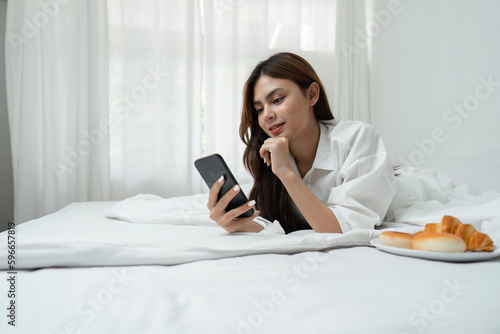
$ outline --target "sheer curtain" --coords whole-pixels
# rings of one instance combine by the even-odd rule
[[[110,78],[111,116],[115,129],[111,137],[112,194],[114,198],[147,192],[166,197],[193,193],[207,190],[192,163],[196,158],[216,152],[221,154],[242,183],[250,180],[241,165],[243,147],[238,135],[243,85],[251,69],[261,60],[275,52],[285,50],[299,53],[319,67],[318,72],[326,78],[332,73],[335,50],[335,21],[336,5],[334,1],[267,0],[245,1],[215,0],[174,1],[152,0],[138,2],[131,0],[108,0],[110,35]],[[155,87],[148,89],[142,84],[153,72],[160,75]]]
[[[223,156],[241,183],[251,181],[241,164],[243,147],[238,135],[243,84],[257,62],[280,50],[299,53],[313,65],[325,85],[335,116],[367,120],[368,112],[360,101],[367,101],[368,86],[362,84],[367,72],[366,58],[358,53],[351,59],[341,58],[340,45],[353,42],[353,28],[364,28],[364,1],[298,0],[191,0],[187,1],[169,0],[97,0],[85,1],[59,0],[57,13],[26,44],[7,43],[7,79],[15,177],[16,222],[21,222],[52,212],[74,201],[103,200],[119,200],[141,193],[150,193],[165,197],[186,195],[208,190],[194,168],[193,161],[199,157],[217,152]],[[23,17],[33,18],[41,9],[40,0],[9,1],[7,31],[23,36]]]
[[[371,10],[367,10],[365,1],[356,1],[342,0],[337,2],[337,22],[335,31],[337,44],[336,51],[333,87],[333,100],[332,107],[336,114],[347,119],[355,120],[359,120],[370,123],[371,119],[370,115],[369,84],[369,49],[371,40],[369,36],[373,35],[372,27],[367,22],[374,22],[370,18],[371,14]]]
[[[20,223],[53,212],[72,202],[109,199],[108,109],[107,42],[107,13],[105,3],[101,0],[73,1],[57,1],[20,0],[8,2],[5,46],[6,52],[6,82],[13,162],[15,207],[15,222]]]
[[[113,198],[119,199],[141,193],[151,193],[165,197],[188,194],[192,187],[192,161],[202,153],[202,72],[203,66],[200,3],[193,1],[141,1],[109,0],[109,5],[110,88],[110,118],[114,129],[110,137],[111,179]]]

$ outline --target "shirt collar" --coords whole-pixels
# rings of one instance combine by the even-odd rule
[[[315,157],[311,170],[316,169],[320,169],[332,171],[335,170],[335,165],[333,157],[333,153],[330,141],[328,129],[326,125],[319,121],[320,135]],[[300,174],[296,165],[294,157],[290,151],[289,160],[293,170],[299,175]]]
[[[320,129],[320,136],[317,148],[315,159],[312,168],[327,170],[335,170],[335,165],[333,157],[333,153],[329,136],[329,131],[326,125],[320,121],[318,122]]]

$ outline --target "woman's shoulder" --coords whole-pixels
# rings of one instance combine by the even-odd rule
[[[345,157],[350,156],[354,160],[369,156],[376,155],[382,153],[387,153],[382,138],[373,126],[365,122],[339,119],[335,119],[330,121],[322,122],[321,126],[325,132],[324,135],[327,137],[331,147],[340,150]]]
[[[379,138],[380,136],[377,130],[370,124],[365,122],[354,120],[347,120],[340,118],[336,118],[336,119],[320,121],[324,128],[328,132],[328,136],[331,139],[342,139],[349,142],[358,138],[370,139]]]

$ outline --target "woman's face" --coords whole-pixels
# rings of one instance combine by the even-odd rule
[[[313,107],[317,100],[319,95],[319,87],[313,83],[305,92],[293,81],[286,79],[275,78],[263,75],[257,80],[254,89],[254,107],[258,115],[259,126],[271,137],[286,137],[291,142],[295,139],[307,134],[312,129],[318,125],[313,111]]]

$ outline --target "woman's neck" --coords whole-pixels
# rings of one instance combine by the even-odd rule
[[[320,130],[318,120],[311,123],[312,126],[305,133],[292,143],[290,143],[290,150],[295,159],[296,164],[302,177],[309,171],[313,164],[315,158],[320,135]]]

